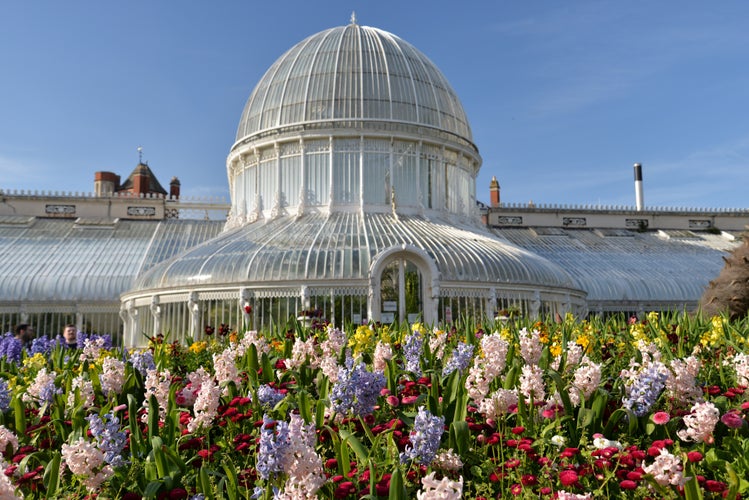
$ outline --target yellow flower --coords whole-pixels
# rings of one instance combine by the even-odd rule
[[[633,344],[637,344],[641,340],[647,343],[648,339],[645,331],[644,324],[638,322],[630,325],[629,332],[633,339]]]
[[[391,344],[393,343],[393,339],[391,333],[391,331],[389,325],[383,325],[380,329],[378,333],[379,333],[379,337],[382,342],[387,344]]]
[[[561,345],[554,343],[556,344],[551,345],[549,350],[551,355],[556,357],[557,356],[561,355],[562,351],[562,349]]]
[[[375,332],[366,325],[362,325],[357,328],[353,336],[349,339],[348,346],[353,348],[355,354],[365,351],[372,345]]]
[[[197,354],[206,350],[207,346],[207,342],[203,341],[196,341],[191,344],[189,348],[190,352]]]
[[[584,334],[579,334],[576,339],[576,343],[582,347],[584,352],[589,352],[590,344],[590,338],[588,335]]]
[[[500,334],[501,338],[504,340],[509,342],[514,340],[512,335],[510,329],[505,327],[501,329]]]
[[[720,342],[725,335],[723,320],[720,316],[713,316],[711,319],[711,329],[703,334],[701,337],[700,342],[702,346],[714,345]]]
[[[543,344],[547,344],[550,342],[550,338],[548,332],[549,331],[540,331],[539,341]]]
[[[275,339],[271,341],[271,346],[274,350],[275,351],[281,353],[284,351],[284,345],[285,345],[283,341],[276,339]]]
[[[423,324],[419,323],[412,323],[411,328],[413,333],[421,333],[419,334],[424,335],[427,333],[426,329]]]
[[[27,368],[32,371],[36,372],[46,365],[47,360],[41,353],[37,353],[32,356],[24,359],[23,364],[24,368]]]

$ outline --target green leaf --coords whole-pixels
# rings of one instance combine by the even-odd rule
[[[396,465],[392,473],[390,481],[390,486],[388,500],[407,500],[407,493],[404,482],[402,472],[399,466]]]
[[[150,442],[155,436],[156,438],[159,434],[159,406],[155,395],[151,395],[149,399],[148,427],[148,438]]]
[[[338,458],[339,466],[341,470],[342,475],[348,476],[350,469],[350,464],[349,451],[348,447],[345,443],[345,439],[341,439],[337,444]]]
[[[703,496],[696,477],[696,472],[692,463],[688,463],[687,467],[687,471],[689,478],[684,485],[684,492],[686,500],[702,500]]]
[[[729,490],[725,498],[729,498],[733,499],[737,497],[737,495],[741,489],[742,482],[734,469],[730,464],[726,463],[725,467],[727,474],[727,482],[729,486]]]
[[[173,463],[179,468],[180,472],[184,474],[187,470],[187,466],[182,458],[175,450],[168,446],[163,446],[162,450],[169,460]]]
[[[362,443],[359,440],[359,439],[346,429],[340,429],[339,432],[343,442],[345,442],[355,453],[357,457],[362,464],[366,463],[369,456],[369,453]]]
[[[324,400],[321,399],[316,402],[316,418],[315,422],[318,429],[322,428],[324,423],[325,417],[326,404]]]
[[[262,375],[261,379],[264,384],[268,384],[272,382],[275,372],[268,356],[265,352],[264,354],[263,352],[261,360],[262,370]]]
[[[238,482],[235,467],[228,459],[222,463],[223,468],[226,474],[226,489],[229,500],[237,500],[238,496]]]
[[[164,482],[157,480],[150,482],[145,489],[143,494],[144,498],[154,498],[157,494],[161,488]]]
[[[211,485],[207,470],[204,466],[201,466],[199,476],[200,485],[201,491],[205,496],[206,500],[214,500],[214,495],[212,485]]]
[[[19,396],[13,398],[11,404],[15,417],[15,431],[18,436],[26,432],[26,426],[25,409],[23,403],[21,399],[21,395],[17,395]]]
[[[312,423],[313,421],[311,411],[311,402],[308,393],[304,390],[300,390],[297,395],[298,399],[298,405],[300,413],[306,424]]]
[[[450,432],[449,436],[450,442],[450,447],[454,449],[458,455],[463,456],[468,451],[469,447],[470,434],[468,424],[466,421],[459,421],[451,423],[450,427]]]
[[[248,357],[248,374],[253,384],[253,388],[258,386],[258,376],[259,364],[258,360],[257,349],[254,344],[250,344],[247,355]]]
[[[570,446],[576,447],[579,442],[580,436],[577,430],[575,423],[572,419],[574,418],[574,408],[569,397],[568,391],[567,391],[559,373],[554,370],[548,370],[548,374],[554,382],[558,393],[563,404],[565,415],[570,417],[567,421],[567,428],[570,441]]]
[[[130,432],[130,440],[131,454],[134,456],[139,457],[143,455],[143,437],[137,421],[138,419],[138,404],[137,400],[133,394],[127,394],[128,404],[128,416]]]
[[[604,436],[612,436],[615,428],[621,419],[627,417],[629,429],[630,434],[635,435],[638,424],[637,418],[632,411],[625,408],[619,408],[613,412],[610,417],[603,432]]]
[[[46,491],[44,496],[53,497],[56,495],[58,487],[60,465],[61,459],[61,454],[58,452],[53,452],[52,460],[50,460],[45,468],[43,481]]]
[[[646,435],[651,436],[656,429],[656,425],[652,422],[648,421],[645,425],[645,429]]]
[[[169,468],[166,459],[166,457],[162,449],[163,445],[163,442],[160,437],[156,436],[151,439],[151,441],[153,458],[156,465],[159,478],[163,478],[167,476],[169,472]]]

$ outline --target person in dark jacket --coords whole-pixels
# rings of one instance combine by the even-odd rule
[[[63,337],[65,341],[65,347],[71,349],[77,349],[77,327],[73,324],[69,324],[65,326],[63,333]]]

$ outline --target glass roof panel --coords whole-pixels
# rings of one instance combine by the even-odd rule
[[[722,270],[724,250],[714,248],[704,239],[699,245],[693,240],[665,239],[652,232],[639,233],[634,232],[625,238],[621,234],[596,231],[555,229],[554,233],[563,233],[565,236],[543,236],[549,232],[541,228],[528,229],[504,228],[493,231],[519,246],[527,249],[559,265],[573,277],[577,285],[588,291],[587,302],[624,301],[635,301],[657,303],[697,301],[707,285]],[[602,238],[601,234],[613,234]]]
[[[0,262],[0,302],[31,301],[119,301],[119,295],[130,288],[141,269],[168,258],[196,242],[215,236],[222,228],[224,223],[220,221],[120,221],[109,226],[78,226],[72,219],[38,219],[30,226],[21,228],[0,226],[0,254],[5,256]]]
[[[445,130],[471,141],[472,137],[462,105],[442,73],[427,57],[411,45],[392,34],[373,28],[353,24],[324,31],[307,38],[282,55],[265,74],[253,91],[242,114],[237,134],[238,141],[271,128],[322,120],[337,119],[394,120]]]
[[[447,221],[431,221],[415,216],[402,216],[396,221],[388,214],[345,213],[309,214],[301,218],[283,217],[270,221],[260,221],[221,235],[210,243],[191,250],[171,262],[156,266],[138,280],[137,289],[143,289],[189,285],[194,283],[232,285],[329,280],[356,280],[361,283],[367,282],[370,263],[374,256],[386,249],[404,244],[419,247],[433,258],[443,281],[508,284],[532,284],[545,287],[574,287],[571,277],[558,266],[536,255],[490,235],[478,227],[457,229]]]

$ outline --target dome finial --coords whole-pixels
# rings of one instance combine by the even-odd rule
[[[141,164],[143,163],[142,159],[142,155],[143,149],[141,146],[138,146],[137,150],[139,155],[139,164]]]
[[[350,20],[350,24],[355,25],[357,24],[357,20],[355,11],[352,11],[351,17]]]

